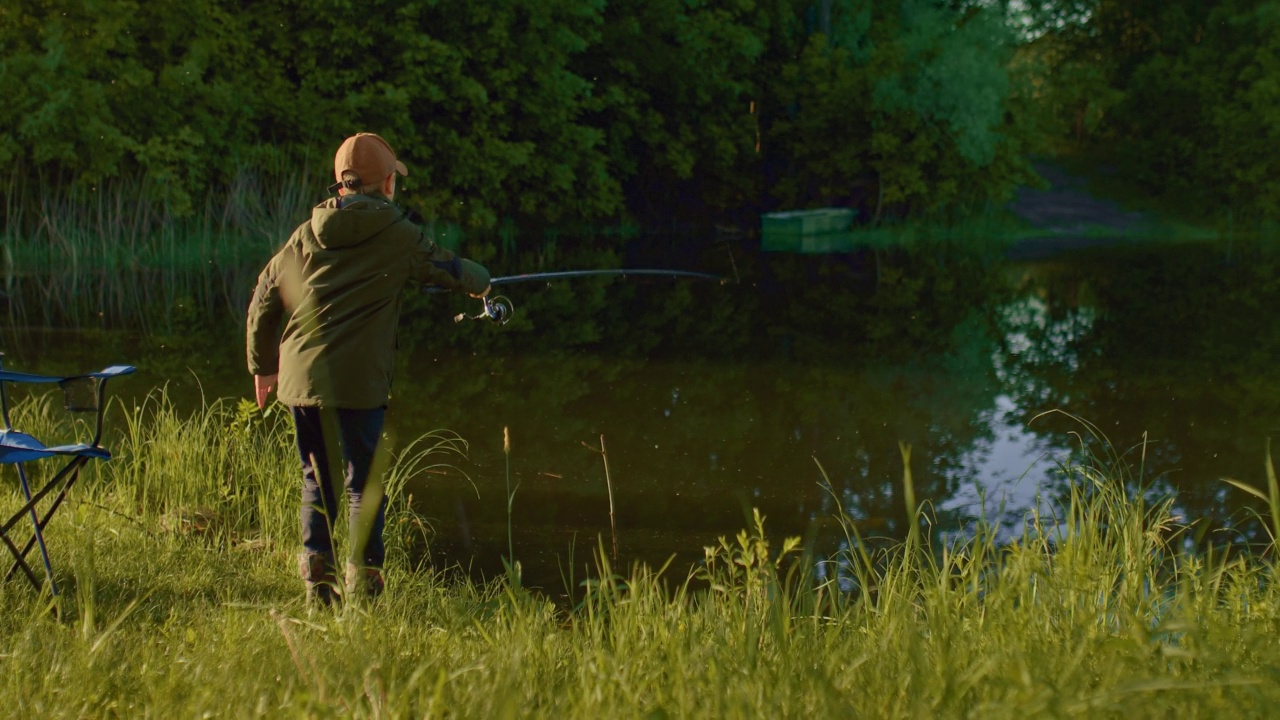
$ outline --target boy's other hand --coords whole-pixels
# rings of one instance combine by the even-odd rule
[[[493,286],[489,285],[481,292],[477,294],[473,293],[470,296],[478,299],[486,297],[490,292]]]
[[[254,375],[254,381],[255,395],[257,404],[260,409],[264,408],[270,393],[275,390],[278,378],[278,373],[269,375]]]

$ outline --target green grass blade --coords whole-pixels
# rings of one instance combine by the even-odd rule
[[[1266,442],[1265,461],[1268,485],[1268,501],[1272,519],[1273,534],[1273,541],[1280,542],[1280,485],[1277,481],[1277,477],[1272,460],[1269,437]]]
[[[903,464],[903,480],[904,496],[909,527],[907,543],[909,548],[913,549],[919,547],[920,540],[919,533],[919,508],[916,503],[913,479],[910,462],[912,445],[899,441],[899,446]]]
[[[1265,502],[1269,502],[1270,498],[1260,490],[1241,481],[1230,478],[1221,478],[1222,481],[1231,485]]]

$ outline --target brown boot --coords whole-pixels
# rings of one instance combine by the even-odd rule
[[[345,596],[353,601],[376,599],[383,592],[385,585],[381,568],[375,567],[360,567],[353,563],[347,562],[345,576]]]
[[[325,555],[314,553],[302,553],[299,557],[299,570],[306,587],[306,597],[309,604],[324,606],[329,606],[340,603],[342,598],[337,584],[335,563]]]

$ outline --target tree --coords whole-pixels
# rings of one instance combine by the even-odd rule
[[[1013,102],[1018,91],[1011,79],[1013,37],[1000,13],[993,9],[955,8],[924,0],[911,0],[892,7],[853,0],[833,5],[832,35],[813,33],[795,62],[785,67],[776,86],[776,116],[769,129],[773,155],[784,166],[773,189],[783,206],[836,203],[861,206],[876,220],[886,211],[901,215],[976,205],[1005,197],[1026,174]]]
[[[1070,135],[1076,148],[1095,148],[1150,194],[1196,217],[1219,217],[1227,212],[1260,219],[1280,217],[1280,187],[1275,179],[1280,168],[1274,154],[1280,110],[1280,46],[1280,3],[1274,1],[1234,0],[1212,4],[1181,0],[1162,2],[1154,0],[1048,0],[1028,4],[1032,41],[1026,54],[1044,63],[1040,95],[1055,106],[1060,136]]]
[[[279,87],[270,74],[270,64],[262,62],[240,17],[217,0],[136,3],[130,0],[76,0],[61,3],[19,2],[0,10],[0,33],[9,49],[0,63],[0,85],[7,99],[0,112],[0,161],[38,172],[47,183],[92,185],[125,173],[146,175],[150,189],[180,215],[193,211],[196,197],[214,178],[233,172],[235,164],[248,160],[243,150],[257,138],[259,124],[272,117],[256,113],[247,99],[272,95]]]
[[[601,41],[577,60],[582,74],[590,77],[595,89],[594,122],[607,134],[612,174],[626,182],[627,207],[651,224],[677,215],[696,216],[754,206],[761,192],[756,173],[759,107],[762,76],[770,67],[772,51],[797,15],[795,0],[739,0],[728,3],[681,0],[621,0],[607,4]]]
[[[556,221],[571,217],[608,215],[621,209],[620,191],[606,166],[602,130],[583,121],[593,92],[590,82],[570,69],[570,59],[598,40],[603,3],[568,0],[504,0],[496,2],[359,2],[328,0],[297,11],[310,19],[298,45],[307,65],[299,68],[303,90],[333,99],[335,116],[327,124],[345,134],[358,127],[381,130],[414,168],[405,189],[428,215],[489,227],[505,214],[524,220]]]

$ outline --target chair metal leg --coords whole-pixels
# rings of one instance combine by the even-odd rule
[[[42,534],[49,521],[65,499],[70,489],[78,478],[79,472],[84,463],[77,463],[70,474],[42,517],[39,518],[37,524],[40,531],[40,535],[33,533],[18,553],[17,557],[3,579],[7,582],[20,567],[27,568],[26,557],[38,538],[42,539]],[[61,473],[50,482],[49,487],[56,483],[59,477],[67,473]],[[36,512],[33,504],[30,512],[34,514]],[[28,576],[33,574],[28,568]],[[43,497],[43,491],[37,501]]]
[[[51,478],[36,492],[32,494],[22,463],[16,463],[24,495],[27,499],[26,503],[0,526],[0,540],[10,551],[15,561],[5,576],[6,581],[20,568],[36,588],[40,588],[40,582],[25,559],[33,545],[38,543],[52,594],[57,597],[58,589],[52,573],[51,564],[42,531],[60,505],[88,459],[84,457],[76,457]],[[30,516],[34,531],[21,551],[8,536],[9,531],[25,516]],[[60,483],[62,488],[42,518],[36,506]]]
[[[33,586],[38,590],[40,585],[39,580],[25,560],[25,551],[21,552],[7,535],[0,534],[0,540],[10,551],[15,556],[15,561],[9,572],[6,576],[6,581],[11,577],[14,571],[20,568],[22,569]]]
[[[58,593],[56,582],[54,578],[47,548],[43,538],[42,525],[34,504],[30,509],[30,517],[32,522],[34,537],[39,547],[52,595],[56,597]],[[30,491],[28,482],[23,464],[19,463],[17,467],[22,489],[27,502],[31,502],[32,495]]]

